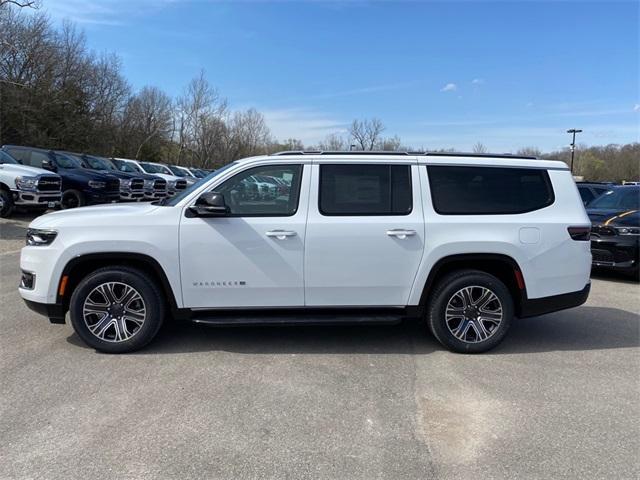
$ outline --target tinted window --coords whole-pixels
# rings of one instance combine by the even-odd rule
[[[411,175],[409,165],[350,164],[320,165],[320,181],[319,208],[322,215],[331,216],[392,215],[408,215],[412,209]]]
[[[553,203],[554,199],[553,191],[546,171],[541,169],[486,167],[427,166],[434,209],[441,214],[512,214],[528,212],[545,207]]]
[[[14,159],[7,153],[1,150],[0,151],[0,164],[18,164],[18,162]]]
[[[259,166],[257,167],[246,170],[234,176],[215,189],[215,191],[223,194],[231,215],[240,216],[290,216],[297,212],[302,165]],[[289,181],[289,184],[281,184],[275,179],[283,179]]]
[[[592,209],[640,209],[640,189],[632,187],[621,187],[609,191],[595,199],[588,207]]]
[[[29,152],[30,151],[17,148],[10,148],[6,148],[6,150],[14,159],[23,164],[28,165],[29,163]]]
[[[594,197],[594,195],[588,187],[579,187],[579,192],[582,200],[585,204],[590,202]]]
[[[44,166],[42,165],[50,161],[48,154],[42,152],[36,151],[32,151],[30,158],[28,162],[30,166],[41,168]]]

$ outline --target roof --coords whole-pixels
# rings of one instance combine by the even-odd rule
[[[366,151],[362,150],[350,151],[324,151],[320,150],[314,151],[308,151],[302,150],[300,151],[284,151],[271,154],[271,156],[304,155],[319,155],[323,156],[340,155],[384,156],[394,156],[398,155],[415,156],[435,156],[458,157],[497,158],[530,159],[537,159],[537,156],[524,156],[505,153],[477,153],[455,152],[437,152],[415,151]]]

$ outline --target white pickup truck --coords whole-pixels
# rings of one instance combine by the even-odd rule
[[[16,206],[22,208],[44,212],[46,209],[58,207],[61,197],[61,177],[46,170],[19,164],[16,160],[7,153],[0,149],[0,217],[5,218],[10,216]]]

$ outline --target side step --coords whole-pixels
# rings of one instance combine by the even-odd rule
[[[298,311],[292,312],[258,312],[249,314],[245,312],[230,312],[226,311],[216,312],[193,312],[192,323],[214,326],[245,326],[268,325],[328,325],[363,324],[392,324],[400,322],[406,315],[401,308],[396,312],[375,313],[366,311],[344,313],[344,311],[329,313],[302,312]]]

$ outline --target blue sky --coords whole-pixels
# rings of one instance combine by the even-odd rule
[[[568,145],[567,128],[583,128],[580,143],[603,144],[639,141],[640,101],[640,61],[639,2],[517,1],[488,2],[480,1],[419,2],[363,1],[334,2],[306,1],[70,0],[43,0],[43,6],[56,22],[68,17],[84,29],[91,49],[116,52],[123,60],[124,72],[135,89],[150,83],[176,96],[201,69],[234,109],[256,108],[264,113],[273,134],[280,139],[295,137],[310,145],[331,133],[342,132],[353,118],[379,117],[387,127],[385,135],[399,135],[405,144],[418,148],[455,148],[468,151],[478,140],[494,151],[512,151],[523,146],[537,146],[547,151]]]

